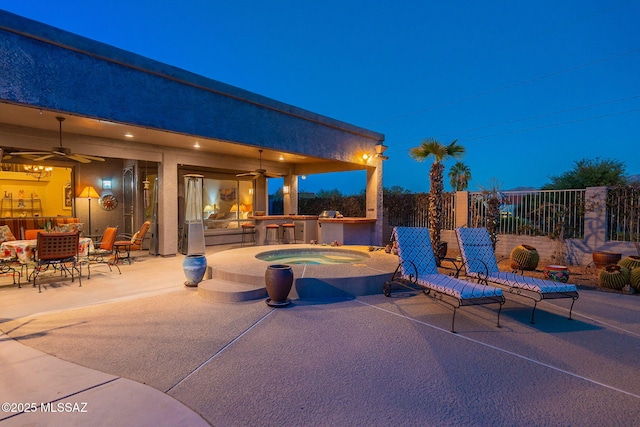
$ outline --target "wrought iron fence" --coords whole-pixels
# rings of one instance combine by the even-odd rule
[[[403,194],[385,195],[384,200],[385,217],[388,226],[428,227],[429,193],[418,193],[416,194]],[[455,207],[456,193],[443,193],[443,200],[442,215],[443,225],[442,229],[451,230],[455,228]]]
[[[607,201],[606,205],[607,219],[607,240],[627,242],[640,242],[640,185],[611,188],[607,190]]]
[[[577,190],[554,190],[510,191],[500,192],[496,196],[500,199],[498,234],[516,234],[536,236],[545,235],[555,238],[584,238],[585,189]],[[488,199],[496,195],[479,192],[471,192],[469,196],[469,224],[473,227],[486,227],[489,220],[488,215]]]
[[[583,239],[585,211],[588,207],[585,199],[586,190],[552,190],[508,191],[497,193],[500,201],[498,233]],[[640,242],[640,185],[621,187],[607,190],[606,212],[607,216],[607,240],[625,242]],[[384,215],[387,226],[428,227],[429,193],[418,193],[416,194],[391,194],[384,197]],[[351,196],[328,199],[299,199],[300,214],[316,214],[325,209],[339,210],[347,216],[364,216],[365,210],[364,196]],[[467,223],[472,227],[488,227],[488,194],[480,192],[469,192],[469,217]],[[442,230],[453,230],[456,226],[455,215],[456,193],[444,193],[442,214],[443,222]]]

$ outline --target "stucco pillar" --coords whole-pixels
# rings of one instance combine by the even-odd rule
[[[178,250],[178,170],[177,155],[165,152],[162,157],[162,161],[159,166],[158,196],[158,237],[159,245],[158,254],[161,256],[175,256]]]
[[[255,180],[254,189],[254,211],[263,211],[268,214],[267,210],[268,202],[267,185],[267,181],[265,177],[261,176]]]
[[[366,218],[376,218],[374,237],[374,243],[381,246],[383,238],[383,181],[382,177],[383,167],[382,169],[383,160],[378,158],[376,168],[367,168],[366,185]]]
[[[585,192],[585,200],[584,239],[586,246],[595,250],[603,246],[606,240],[606,228],[607,224],[606,211],[606,207],[607,187],[588,187]]]
[[[283,194],[284,212],[285,215],[290,214],[298,214],[298,176],[290,174],[284,176],[284,186],[288,186],[289,190],[289,194]]]
[[[469,206],[469,191],[457,191],[455,198],[455,226],[456,228],[468,226]]]

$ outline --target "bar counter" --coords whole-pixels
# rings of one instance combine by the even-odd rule
[[[375,228],[376,218],[348,217],[343,218],[324,218],[318,219],[318,231],[319,243],[326,244],[330,244],[335,241],[342,244],[353,245],[374,245]]]
[[[318,219],[318,215],[268,215],[264,216],[250,216],[249,219],[253,220],[255,224],[256,240],[256,245],[278,244],[272,235],[267,236],[266,230],[266,226],[270,224],[276,224],[281,225],[287,223],[291,223],[295,224],[294,230],[295,236],[295,241],[299,243],[308,243],[312,240],[317,240],[318,236],[317,223]],[[285,233],[284,238],[284,243],[289,243],[290,240],[289,233]],[[278,232],[278,239],[282,239],[283,235],[283,231],[281,228]]]

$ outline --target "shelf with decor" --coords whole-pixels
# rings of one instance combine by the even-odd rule
[[[11,195],[2,197],[1,213],[2,217],[25,217],[42,216],[43,213],[42,208],[42,202],[40,198],[28,197],[15,198]]]

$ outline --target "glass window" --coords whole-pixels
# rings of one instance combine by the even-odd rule
[[[248,218],[253,212],[253,181],[241,181],[230,179],[219,179],[205,178],[203,182],[203,208],[204,212],[205,226],[209,229],[238,228],[244,222],[249,222]]]

